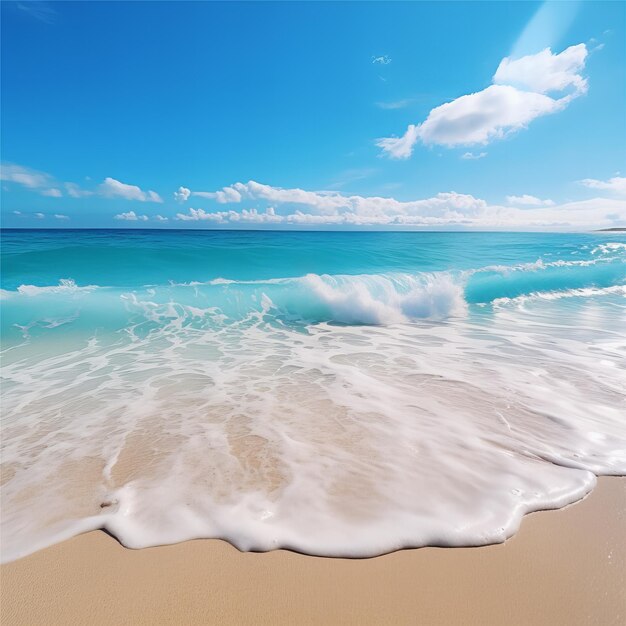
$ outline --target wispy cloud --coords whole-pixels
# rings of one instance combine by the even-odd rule
[[[402,137],[388,137],[377,140],[377,144],[387,156],[397,159],[405,159],[410,157],[417,142],[453,147],[463,145],[484,145],[525,128],[533,119],[563,110],[576,97],[587,91],[587,80],[579,73],[583,70],[588,52],[584,43],[568,48],[559,54],[553,54],[549,49],[517,59],[506,58],[501,61],[493,78],[493,84],[481,91],[463,96],[432,109],[424,122],[410,125]],[[547,92],[562,92],[569,89],[567,94],[559,98],[548,97]]]
[[[487,156],[487,152],[474,153],[470,152],[465,152],[465,153],[461,155],[461,159],[468,160],[476,160],[481,159]]]
[[[541,199],[532,195],[524,194],[520,196],[512,195],[506,196],[506,202],[512,205],[531,206],[552,206],[556,203],[549,199]]]
[[[62,193],[60,189],[56,188],[51,188],[41,192],[42,195],[50,197],[62,197]]]
[[[52,8],[48,2],[37,1],[33,0],[24,0],[24,1],[16,3],[16,8],[28,15],[40,21],[50,24],[56,21],[57,15],[57,11]]]
[[[584,186],[592,189],[608,191],[618,195],[626,195],[626,177],[616,176],[605,181],[596,179],[590,179],[590,178],[579,181]]]
[[[16,183],[31,189],[49,188],[54,181],[53,177],[46,173],[12,163],[3,163],[0,167],[0,180]]]
[[[414,101],[408,98],[394,101],[384,102],[377,102],[375,103],[377,107],[386,110],[395,110],[405,108],[410,105]]]
[[[378,170],[374,168],[353,168],[342,171],[329,186],[329,189],[338,189],[345,186],[368,178],[375,174]]]
[[[68,220],[70,219],[69,216],[62,214],[54,214],[54,218],[58,220]]]
[[[68,195],[73,198],[77,198],[86,197],[94,195],[94,191],[82,189],[77,183],[66,182],[64,186]]]
[[[49,197],[58,198],[63,196],[62,187],[70,198],[82,198],[96,195],[108,198],[118,198],[142,202],[150,202],[160,203],[164,201],[157,192],[151,190],[145,191],[138,186],[125,183],[108,176],[95,190],[82,189],[78,184],[71,182],[60,183],[50,174],[12,163],[3,163],[0,167],[0,180],[15,183]]]
[[[383,65],[389,65],[392,61],[392,60],[389,56],[385,55],[380,55],[382,56],[372,56],[372,64]]]
[[[150,190],[146,191],[141,190],[138,186],[123,183],[113,178],[107,177],[98,189],[101,196],[108,197],[116,197],[143,202],[152,202],[163,203],[162,198],[155,192]]]

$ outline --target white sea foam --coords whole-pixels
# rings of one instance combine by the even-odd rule
[[[90,292],[100,287],[97,285],[78,286],[73,279],[61,279],[57,285],[38,286],[29,284],[21,285],[14,291],[4,289],[0,290],[1,295],[5,298],[12,297],[16,295],[27,296],[31,297],[48,294],[66,294],[70,295],[82,292]]]
[[[26,342],[7,351],[4,359],[2,465],[2,559],[8,561],[91,528],[106,528],[129,547],[141,547],[201,537],[223,537],[242,549],[268,550],[282,546],[316,554],[366,557],[412,545],[478,545],[502,541],[516,531],[524,512],[562,506],[580,498],[594,486],[596,474],[626,474],[626,429],[624,421],[624,384],[626,380],[626,341],[623,308],[598,305],[624,292],[587,289],[579,307],[572,309],[551,297],[530,301],[524,309],[502,303],[487,315],[466,316],[449,321],[405,322],[465,307],[452,277],[390,282],[317,276],[303,279],[310,298],[332,310],[334,318],[370,320],[378,326],[292,325],[276,315],[277,305],[259,290],[259,307],[238,320],[220,324],[220,311],[208,306],[156,301],[152,295],[127,294],[124,303],[131,321],[122,331],[87,337],[66,335],[62,346],[54,341]]]
[[[355,277],[334,277],[311,274],[303,279],[302,283],[322,304],[329,307],[332,320],[345,323],[390,324],[425,318],[443,318],[464,313],[466,309],[462,286],[447,274],[423,274],[416,278],[410,275]]]
[[[597,246],[597,247],[592,250],[592,254],[607,254],[622,251],[626,251],[626,243],[620,242],[607,242]]]
[[[517,304],[522,305],[530,301],[537,300],[556,300],[566,298],[585,298],[612,295],[616,295],[626,297],[626,285],[615,285],[610,287],[600,288],[590,287],[584,288],[538,292],[534,292],[511,298],[507,297],[494,299],[491,304],[495,307],[499,307],[504,305]]]

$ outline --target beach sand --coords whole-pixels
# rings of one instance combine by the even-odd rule
[[[535,513],[525,518],[518,534],[504,544],[480,548],[406,550],[373,559],[354,560],[311,557],[286,551],[267,553],[241,553],[225,542],[210,539],[136,551],[124,548],[104,532],[91,532],[1,567],[1,625],[78,624],[536,624],[600,624],[604,626],[626,623],[626,478],[601,478],[596,489],[583,501],[559,511]]]

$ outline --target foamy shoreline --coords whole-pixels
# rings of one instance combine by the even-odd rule
[[[351,624],[384,623],[545,624],[620,624],[626,614],[626,478],[599,478],[597,487],[581,502],[558,511],[533,514],[524,518],[520,532],[504,544],[480,548],[406,550],[373,559],[354,560],[311,557],[285,551],[243,554],[222,541],[202,540],[158,548],[130,551],[102,532],[90,532],[1,567],[1,617],[2,624],[157,624],[244,623]]]

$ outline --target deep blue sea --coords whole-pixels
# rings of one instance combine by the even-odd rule
[[[599,474],[626,474],[626,234],[200,231],[184,230],[3,230],[1,255],[3,388],[2,487],[3,558],[9,560],[91,528],[105,528],[133,548],[200,537],[222,537],[243,549],[267,550],[282,546],[330,556],[369,556],[412,545],[477,545],[502,541],[516,531],[524,512],[563,506],[587,494]]]

